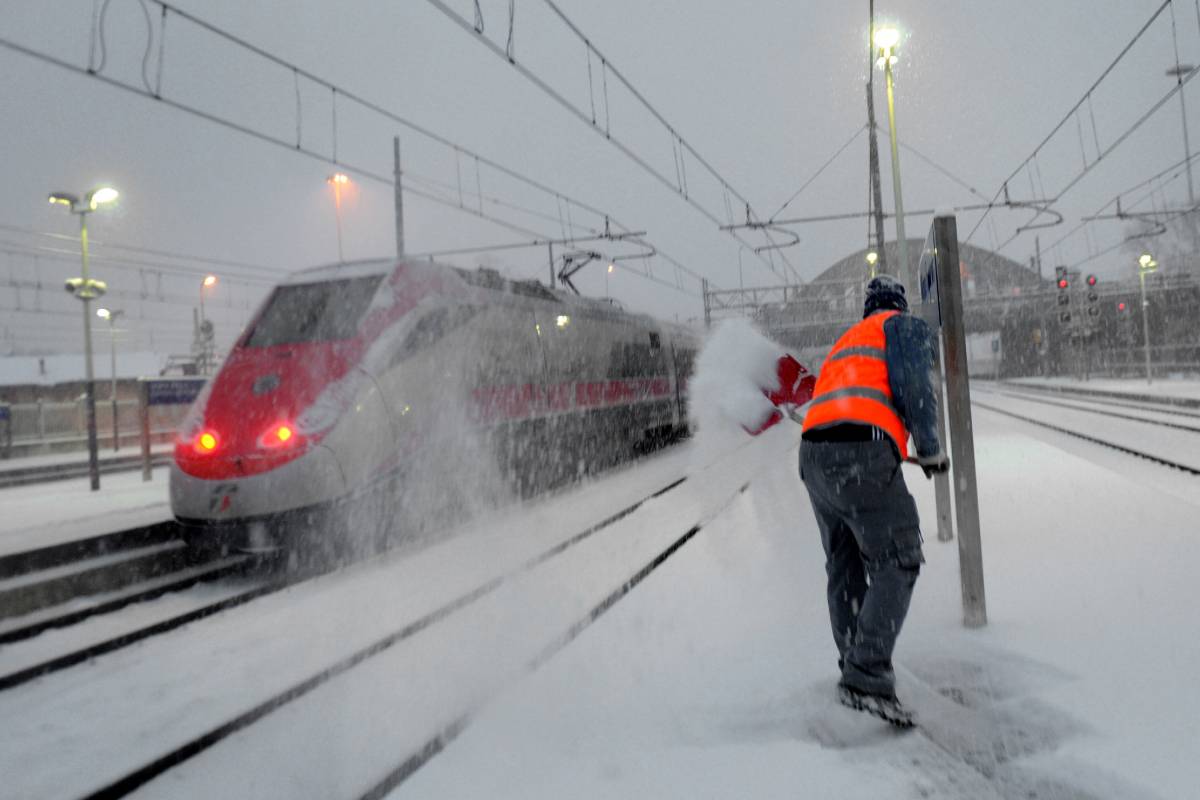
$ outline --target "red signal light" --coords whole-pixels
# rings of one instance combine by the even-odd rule
[[[1097,282],[1097,279],[1095,275],[1089,275],[1087,278],[1087,285],[1091,287],[1095,286]]]
[[[195,440],[194,448],[197,453],[204,455],[211,453],[217,449],[219,441],[215,433],[205,430]]]
[[[1124,302],[1119,302],[1117,307],[1118,311],[1122,311],[1122,312],[1126,310],[1126,303]]]
[[[1061,278],[1058,282],[1058,289],[1067,289],[1069,285],[1069,281],[1065,278]]]

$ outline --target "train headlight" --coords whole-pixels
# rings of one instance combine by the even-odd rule
[[[194,449],[201,454],[208,454],[214,452],[219,445],[219,441],[215,433],[206,429],[198,435],[194,442]]]
[[[298,443],[301,438],[296,429],[288,422],[277,422],[270,427],[258,438],[258,445],[262,448],[272,449],[292,446]]]

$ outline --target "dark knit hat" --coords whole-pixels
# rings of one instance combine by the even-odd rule
[[[867,284],[864,308],[864,318],[879,310],[891,310],[906,311],[908,307],[904,286],[894,277],[887,275],[878,275]]]

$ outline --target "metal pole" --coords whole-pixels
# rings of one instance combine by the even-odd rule
[[[109,320],[110,332],[111,362],[111,395],[113,438],[113,451],[117,452],[119,448],[119,434],[116,363],[115,330],[114,324],[115,312],[110,312]]]
[[[340,183],[335,179],[333,182],[335,193],[335,212],[337,232],[338,256],[339,263],[344,263],[342,236],[342,224],[340,194]]]
[[[891,52],[885,54],[884,61],[888,104],[889,126],[896,220],[895,221],[900,264],[896,270],[897,277],[910,287],[917,286],[916,266],[909,263],[905,230],[895,113],[894,90],[894,81],[891,63]]]
[[[934,475],[935,502],[937,518],[937,537],[939,542],[948,542],[954,539],[953,530],[950,477],[947,471]],[[946,398],[942,367],[944,346],[942,333],[940,329],[935,335],[934,349],[934,380],[938,406],[937,420],[939,441],[943,443],[943,450],[947,451]]]
[[[964,619],[966,627],[986,626],[986,608],[971,410],[956,221],[952,215],[934,219],[940,301],[942,310],[948,407],[950,426],[951,462],[954,475],[954,488]]]
[[[1145,280],[1146,270],[1139,268],[1139,274],[1142,303],[1142,314],[1146,379],[1149,386],[1152,382],[1151,361],[1148,320],[1148,302],[1146,294]]]
[[[1035,236],[1035,250],[1036,266],[1039,279],[1040,281],[1042,277],[1042,262],[1040,248],[1040,236]]]
[[[393,142],[394,158],[394,192],[395,222],[397,257],[402,259],[405,253],[403,207],[402,178],[400,151],[400,141],[398,136],[394,136]]]
[[[887,272],[887,263],[885,251],[884,214],[882,205],[881,186],[878,157],[877,132],[874,107],[873,81],[875,65],[874,40],[874,0],[869,3],[870,24],[868,42],[868,80],[866,88],[868,116],[869,166],[876,243],[878,254],[877,266],[871,266],[870,270],[872,279],[878,269]]]
[[[151,447],[150,436],[149,407],[149,383],[144,379],[139,379],[138,391],[139,409],[140,434],[142,457],[142,481],[148,481],[152,479]]]
[[[548,249],[549,277],[549,287],[554,290],[555,287],[555,279],[554,262],[553,243],[548,241],[547,245]]]
[[[81,226],[82,288],[81,296],[83,311],[85,358],[85,397],[90,489],[98,492],[100,485],[95,405],[95,388],[91,329],[88,242],[87,226],[86,221],[88,212],[84,210],[79,213]]]

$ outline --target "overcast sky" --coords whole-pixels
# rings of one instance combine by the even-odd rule
[[[227,345],[277,273],[334,261],[338,254],[329,165],[0,46],[5,111],[0,125],[7,189],[0,196],[0,351],[78,350],[78,307],[58,287],[79,270],[71,241],[11,231],[10,227],[75,236],[78,222],[44,201],[50,189],[81,190],[109,181],[123,192],[119,207],[91,218],[95,240],[258,265],[262,271],[96,247],[95,275],[106,279],[130,318],[122,324],[129,346],[179,352],[187,348],[199,278],[209,268],[223,279],[207,304]],[[741,249],[731,237],[425,0],[318,2],[180,0],[179,7],[401,116],[612,216],[718,287],[781,283],[754,253]],[[728,183],[767,218],[865,122],[867,2],[730,2],[726,0],[557,0],[565,13]],[[904,30],[896,72],[899,138],[990,198],[1160,6],[1160,0],[881,2],[876,14]],[[603,223],[563,204],[474,162],[343,99],[338,103],[337,158],[386,176],[391,170],[391,136],[399,133],[412,186],[472,205],[481,189],[486,209],[540,234],[556,237],[572,222],[581,230]],[[231,45],[177,16],[168,15],[162,69],[162,95],[288,142],[297,138],[297,84],[291,72]],[[1175,63],[1169,9],[1010,188],[1013,199],[1057,193],[1172,87],[1164,71]],[[1098,222],[1049,247],[1120,192],[1184,157],[1179,104],[1174,97],[1055,204],[1066,223],[1039,232],[1047,264],[1077,262],[1121,240],[1126,223]],[[586,50],[541,0],[515,0],[514,57],[589,115],[592,102],[604,126],[604,71],[594,58],[590,98]],[[91,0],[12,0],[4,4],[0,37],[82,67],[89,63]],[[671,283],[678,277],[668,261],[626,261],[609,277],[601,265],[585,268],[576,282],[586,294],[610,294],[631,308],[681,320],[700,315],[699,284],[682,275],[684,293],[636,277],[644,269]],[[523,241],[529,237],[417,196],[405,199],[409,252]],[[394,249],[391,187],[353,172],[342,215],[346,258],[390,256]],[[866,210],[867,138],[862,136],[786,210],[787,217]],[[672,181],[677,170],[671,138],[609,75],[608,131]],[[104,22],[105,76],[140,87],[147,24],[137,0],[112,0]],[[805,280],[866,243],[867,220],[795,226],[803,241],[785,254]],[[978,202],[978,198],[906,150],[901,152],[905,205],[909,210]],[[333,157],[331,93],[300,79],[299,139],[305,149]],[[485,262],[519,278],[547,276],[547,252],[542,248],[451,258],[464,267]],[[1181,62],[1200,63],[1200,11],[1194,1],[1175,8]],[[1031,214],[1003,209],[993,212],[971,241],[987,248],[1006,241]],[[724,194],[687,155],[688,195],[724,218]],[[508,0],[481,0],[484,35],[504,48],[508,34]],[[876,86],[885,209],[893,208],[883,86]],[[1104,277],[1128,270],[1128,254],[1120,249],[1082,265]],[[1186,203],[1187,181],[1180,176],[1140,206]],[[149,4],[155,39],[146,66],[151,85],[158,80],[159,7]],[[1035,248],[1033,231],[1013,239],[1002,252],[1025,263]],[[472,0],[446,0],[452,10],[474,23]],[[605,257],[638,253],[638,247],[601,243]],[[1194,123],[1200,103],[1192,83],[1184,91]],[[923,236],[929,218],[909,218],[908,235]],[[964,238],[980,214],[963,213],[958,224]]]

